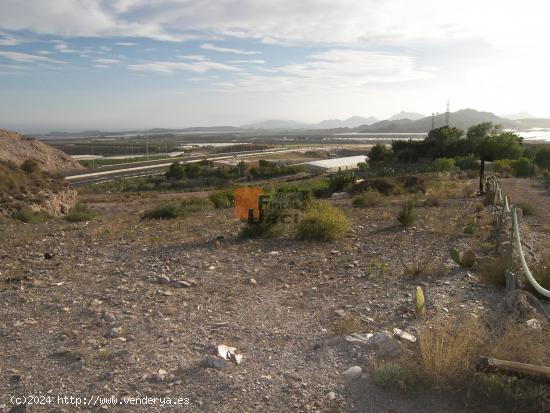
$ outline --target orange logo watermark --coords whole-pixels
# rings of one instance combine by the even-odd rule
[[[249,217],[249,210],[252,210],[254,219],[259,219],[259,198],[264,192],[261,188],[247,187],[242,188],[237,188],[234,194],[235,204],[235,208],[234,213],[236,218],[243,220],[247,220]]]

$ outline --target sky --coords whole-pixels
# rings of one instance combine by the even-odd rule
[[[217,0],[0,0],[0,127],[26,132],[93,129],[116,130],[162,127],[171,128],[213,125],[239,125],[267,119],[290,119],[303,122],[318,122],[324,119],[344,119],[354,115],[384,119],[401,110],[423,113],[444,112],[449,99],[453,110],[471,108],[505,114],[526,111],[541,117],[550,117],[550,24],[550,3],[546,0],[463,0],[459,1],[423,0]]]

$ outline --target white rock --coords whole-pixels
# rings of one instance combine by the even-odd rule
[[[359,366],[352,366],[343,372],[343,374],[346,378],[351,379],[356,379],[362,376],[362,368]]]
[[[416,338],[416,337],[409,333],[404,331],[397,328],[393,328],[393,332],[395,336],[399,337],[401,339],[409,341],[413,343],[415,343],[417,339]]]
[[[273,251],[269,252],[269,255],[276,256],[276,255],[280,255],[280,252],[278,251]]]
[[[531,328],[538,330],[541,330],[541,325],[540,321],[534,318],[526,321],[526,325]]]

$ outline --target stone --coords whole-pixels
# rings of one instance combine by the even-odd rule
[[[345,337],[345,341],[356,344],[366,344],[373,335],[374,334],[366,334],[366,335],[359,333],[353,333]]]
[[[271,251],[270,250],[269,255],[274,256],[280,255],[280,252],[278,251]]]
[[[361,377],[363,372],[361,367],[359,366],[352,366],[343,372],[343,376],[347,378],[348,379],[356,379]]]
[[[334,400],[336,397],[336,393],[333,391],[332,391],[328,393],[327,396],[329,400]]]
[[[257,281],[253,278],[249,278],[248,281],[249,284],[255,286],[257,285]]]
[[[345,310],[339,309],[334,311],[335,314],[341,317],[345,317],[346,315],[346,314]]]
[[[408,342],[414,343],[417,341],[416,337],[413,335],[409,333],[398,328],[393,328],[393,332],[395,336],[403,340],[410,341]]]
[[[526,321],[526,325],[531,328],[538,330],[541,330],[542,328],[540,321],[534,318]]]
[[[158,275],[157,278],[157,282],[160,284],[167,284],[171,281],[169,277],[165,275]]]
[[[206,368],[213,368],[219,370],[223,370],[227,369],[231,367],[231,363],[225,360],[212,357],[207,357],[203,360],[202,365]]]
[[[170,281],[168,285],[171,287],[176,288],[188,288],[192,286],[192,284],[187,281],[177,280],[172,280],[174,281]]]
[[[51,260],[53,258],[53,254],[49,252],[45,252],[47,253],[44,253],[44,258],[47,260]]]

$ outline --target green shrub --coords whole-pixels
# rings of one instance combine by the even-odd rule
[[[184,178],[185,176],[185,169],[183,165],[179,162],[175,162],[170,165],[170,166],[167,172],[166,173],[166,178],[174,180],[180,180]]]
[[[390,148],[385,145],[381,144],[375,144],[370,150],[368,155],[370,162],[382,162],[392,160],[394,156],[393,152]]]
[[[191,197],[181,201],[181,209],[186,212],[192,213],[194,212],[198,212],[210,210],[213,208],[213,204],[209,198],[200,197],[202,198],[195,197]]]
[[[438,158],[433,161],[432,165],[432,169],[436,172],[452,172],[456,170],[455,160],[451,158]]]
[[[411,176],[407,175],[405,176],[400,176],[397,178],[398,182],[402,184],[405,190],[410,193],[419,193],[417,192],[425,193],[427,189],[427,183],[425,178],[416,176]]]
[[[341,192],[349,184],[354,184],[356,180],[355,174],[352,172],[343,171],[339,170],[336,174],[332,174],[329,178],[329,188],[330,192]]]
[[[297,234],[299,239],[312,239],[326,241],[338,239],[344,236],[349,229],[349,223],[347,217],[339,210],[327,204],[318,202],[320,203],[311,204],[307,207],[297,227]]]
[[[147,211],[142,215],[142,219],[158,219],[156,220],[165,219],[174,219],[185,215],[186,211],[182,208],[180,204],[176,203],[166,203]]]
[[[81,203],[78,203],[72,207],[69,212],[65,217],[66,220],[70,222],[76,222],[89,221],[94,218],[95,214],[87,208],[87,206]]]
[[[40,169],[39,165],[37,161],[33,159],[27,159],[22,163],[21,168],[24,172],[31,174],[38,172]]]
[[[479,169],[479,162],[478,158],[473,155],[469,155],[467,156],[459,157],[455,157],[454,159],[456,164],[459,169],[464,171],[467,170],[474,170]]]
[[[508,174],[512,172],[512,161],[507,159],[499,159],[501,160],[495,160],[492,164],[494,173]]]
[[[550,169],[550,147],[545,147],[538,150],[535,156],[535,161],[534,159],[535,164],[541,168],[546,169]]]
[[[408,227],[413,225],[416,221],[416,209],[414,200],[409,199],[406,200],[398,214],[397,219],[403,227]]]
[[[529,159],[525,157],[522,157],[517,160],[512,161],[511,165],[515,176],[521,177],[532,176],[534,173],[534,166],[533,162]]]
[[[404,393],[416,393],[422,386],[422,379],[418,372],[418,369],[407,365],[405,363],[391,362],[387,362],[376,365],[373,369],[371,373],[374,383],[384,388],[394,390],[398,390]]]
[[[230,189],[224,190],[216,191],[211,194],[209,198],[215,208],[220,209],[225,208],[229,208],[234,206],[234,190]]]
[[[352,202],[353,207],[359,208],[366,207],[376,207],[385,205],[386,201],[384,197],[378,192],[374,190],[370,189],[361,194],[354,198]]]
[[[43,213],[33,211],[29,208],[25,207],[21,207],[12,213],[12,218],[27,223],[38,223],[44,221],[46,217]]]

